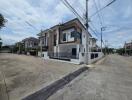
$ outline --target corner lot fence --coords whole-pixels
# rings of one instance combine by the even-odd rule
[[[89,55],[89,64],[90,64],[102,58],[104,55],[102,52],[90,52]]]
[[[73,55],[71,54],[73,53],[62,52],[60,53],[48,53],[48,55],[50,58],[59,59],[66,60],[75,59],[79,59],[79,54]]]
[[[82,53],[81,52],[78,54],[74,55],[71,53],[64,53],[66,52],[60,53],[54,53],[42,52],[42,54],[43,58],[46,59],[54,59],[58,60],[69,61],[71,63],[78,64],[82,64],[86,62],[86,53],[88,55],[89,59],[88,60],[89,64],[93,63],[102,58],[104,55],[102,52],[96,52]],[[38,52],[38,56],[42,55],[39,53]]]

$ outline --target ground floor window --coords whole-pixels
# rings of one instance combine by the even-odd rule
[[[76,48],[72,48],[72,55],[76,56],[77,52]]]

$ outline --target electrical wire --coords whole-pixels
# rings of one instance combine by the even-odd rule
[[[117,0],[114,0],[112,1],[105,6],[100,9],[91,15],[90,18],[94,16],[99,12],[103,10],[115,2]]]
[[[103,25],[99,12],[97,14],[100,21],[101,28]],[[95,5],[96,10],[98,11],[98,8],[96,3],[95,0],[93,0],[93,1]]]
[[[77,12],[70,4],[67,0],[61,0],[65,6],[71,10],[74,14],[76,16],[82,21],[85,22],[85,21]]]
[[[105,24],[104,18],[102,14],[102,12],[100,12],[101,20],[102,18],[102,23]],[[101,9],[101,7],[100,0],[98,0],[98,8]],[[104,26],[105,26],[105,25],[104,24]]]
[[[91,28],[93,27],[89,26],[89,29],[98,37],[97,33],[94,31],[95,30]]]
[[[30,23],[27,21],[25,21],[29,26],[38,31],[38,29]]]
[[[91,26],[93,27],[97,34],[98,33],[99,33],[93,24],[91,20],[90,22]]]

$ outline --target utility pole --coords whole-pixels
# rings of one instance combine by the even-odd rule
[[[103,30],[104,32],[106,27],[101,27],[101,51],[102,53],[102,48],[103,38],[102,33],[103,35]]]
[[[90,63],[89,62],[89,41],[88,30],[89,26],[88,21],[89,23],[88,14],[88,0],[86,0],[86,64]]]
[[[101,27],[101,53],[102,51],[102,33],[103,29]]]

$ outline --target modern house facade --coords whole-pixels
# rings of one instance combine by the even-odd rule
[[[43,57],[46,59],[56,59],[65,60],[80,64],[81,63],[85,63],[86,61],[86,55],[88,54],[91,59],[91,53],[92,55],[91,49],[96,49],[96,41],[98,41],[94,38],[92,36],[90,33],[86,32],[86,30],[85,28],[80,21],[76,18],[77,19],[74,19],[65,23],[58,25],[55,26],[50,28],[50,29],[45,30],[38,34],[39,38],[39,45],[41,49],[41,53],[40,51],[39,54],[40,56],[40,52],[42,56],[43,53]],[[102,54],[97,52],[96,53],[96,57],[94,53],[94,58],[98,58],[102,56]],[[86,43],[87,42],[88,42],[89,48],[90,53],[86,53]],[[86,40],[86,34],[88,34],[89,40],[89,42],[87,41]]]

